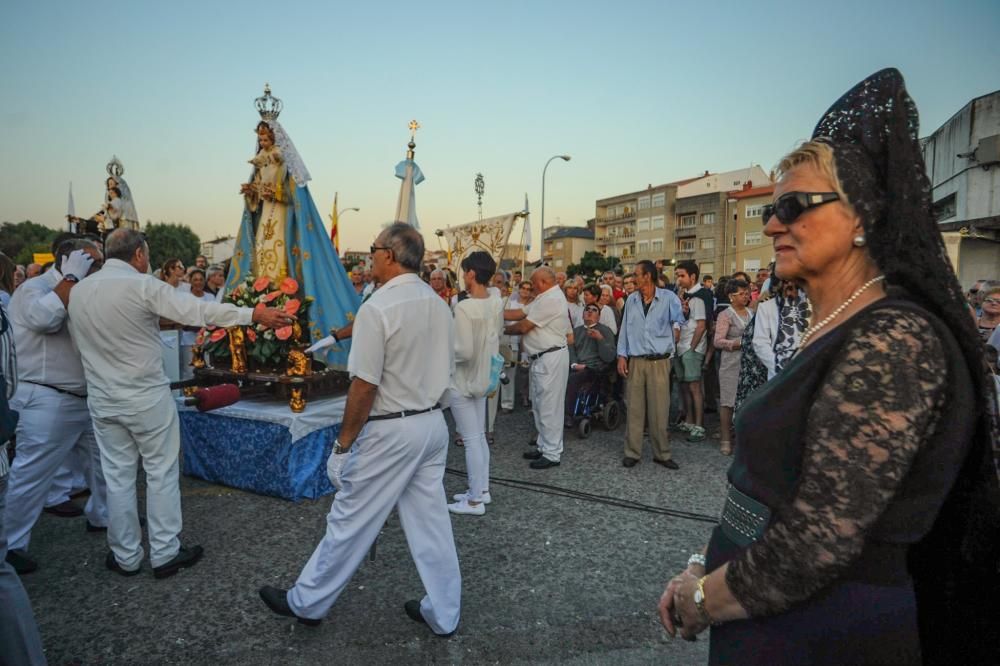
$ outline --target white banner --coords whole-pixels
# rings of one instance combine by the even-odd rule
[[[458,275],[461,283],[462,277],[459,268],[463,259],[469,254],[475,251],[484,251],[490,254],[498,265],[503,258],[514,222],[518,216],[524,214],[519,212],[488,218],[460,226],[447,228],[443,232],[447,240],[451,252],[450,265]]]

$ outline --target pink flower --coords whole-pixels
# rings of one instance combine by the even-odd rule
[[[252,327],[248,327],[246,333],[247,338],[252,342],[257,342],[257,335],[255,331]]]
[[[270,279],[266,276],[262,276],[257,278],[253,284],[253,287],[256,292],[263,292],[269,287],[271,283]]]
[[[275,336],[280,340],[286,340],[290,338],[293,332],[292,326],[285,326],[275,330]]]
[[[299,310],[301,304],[299,300],[294,298],[287,301],[284,305],[283,309],[286,314],[293,315]]]
[[[299,286],[296,280],[290,277],[287,277],[281,282],[280,289],[282,292],[288,295],[293,295],[298,292]]]
[[[282,295],[282,291],[272,291],[264,296],[262,299],[262,303],[269,303],[273,301],[278,297]]]
[[[223,328],[216,329],[211,335],[209,339],[213,342],[217,342],[221,340],[227,336],[227,331]]]

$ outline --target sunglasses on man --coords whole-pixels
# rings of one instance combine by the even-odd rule
[[[828,203],[839,200],[839,194],[832,192],[790,192],[783,195],[772,203],[764,206],[762,212],[763,223],[766,224],[775,215],[781,223],[787,225],[792,223],[807,210]]]

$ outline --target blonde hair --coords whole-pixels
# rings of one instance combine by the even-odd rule
[[[838,174],[832,146],[821,138],[805,142],[783,157],[778,165],[776,177],[780,179],[796,168],[802,165],[808,165],[812,167],[829,181],[834,191],[839,195],[841,203],[848,207],[852,214],[856,214],[841,184]]]

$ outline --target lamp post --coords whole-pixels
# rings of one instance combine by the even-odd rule
[[[361,211],[359,207],[346,207],[348,208],[338,209],[337,214],[338,218],[344,213],[352,211],[357,212]]]
[[[545,247],[544,242],[545,214],[545,178],[547,169],[550,163],[556,159],[561,159],[564,161],[568,161],[572,158],[568,155],[554,155],[545,164],[543,169],[542,182],[541,209],[541,236],[540,240],[541,246],[541,259],[544,264]]]

